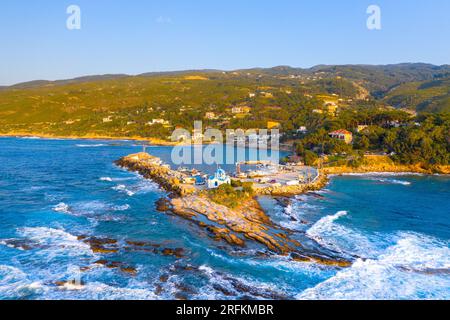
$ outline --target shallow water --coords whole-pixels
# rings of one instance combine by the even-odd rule
[[[0,144],[0,299],[170,299],[177,298],[200,299],[276,298],[297,299],[450,299],[450,293],[450,191],[449,177],[384,175],[335,177],[324,191],[298,196],[286,209],[270,199],[260,199],[274,220],[285,227],[295,230],[297,236],[305,242],[314,242],[355,261],[350,268],[343,269],[289,261],[284,257],[263,258],[255,253],[262,247],[254,245],[240,251],[210,239],[204,231],[180,218],[157,212],[154,203],[165,194],[152,182],[116,167],[111,163],[122,156],[142,150],[132,142],[85,141],[1,138]],[[118,239],[119,252],[110,254],[96,253],[77,236],[92,236]],[[127,249],[127,241],[148,241],[164,248],[184,248],[184,257],[167,256],[154,252]],[[115,268],[107,268],[94,262],[107,260],[138,268],[135,276]],[[169,162],[171,147],[151,147],[149,152]],[[79,278],[85,286],[61,288],[54,283]]]

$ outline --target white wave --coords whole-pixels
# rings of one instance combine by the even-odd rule
[[[382,182],[380,183],[394,184],[406,185],[405,186],[411,185],[411,182],[406,181],[402,180],[394,179],[376,178],[371,179],[374,181]]]
[[[136,194],[144,194],[157,191],[159,188],[158,184],[150,180],[144,179],[142,177],[138,183],[131,186],[127,186],[123,184],[119,184],[113,187],[112,188],[112,189],[128,195],[129,196],[133,196]]]
[[[158,299],[158,298],[153,291],[148,289],[143,286],[140,288],[126,288],[116,287],[110,286],[106,284],[98,282],[91,282],[93,283],[88,283],[74,293],[75,292],[55,292],[54,299],[68,299],[91,300],[154,300]]]
[[[293,230],[305,230],[307,222],[304,216],[318,211],[323,208],[315,204],[308,202],[311,198],[305,195],[300,196],[296,196],[287,206],[283,208],[277,207],[272,212],[277,223],[283,227]]]
[[[53,211],[58,212],[66,213],[70,213],[70,207],[66,204],[62,202],[53,207]]]
[[[206,264],[199,267],[199,271],[201,271],[207,276],[209,281],[207,285],[201,289],[198,299],[223,299],[220,292],[217,292],[214,286],[220,286],[237,297],[243,294],[249,295],[255,298],[260,299],[268,298],[269,299],[272,294],[279,296],[287,296],[287,289],[283,287],[283,285],[279,283],[272,283],[262,282],[247,276],[245,278],[240,276],[231,275],[226,273],[216,271]],[[246,287],[249,291],[244,293],[239,291],[239,287]]]
[[[24,299],[32,295],[40,292],[42,288],[42,283],[40,282],[31,281],[25,273],[21,270],[17,268],[10,266],[4,265],[0,265],[0,295],[1,299]]]
[[[145,194],[147,193],[156,191],[160,189],[158,184],[150,180],[142,178],[139,183],[138,183],[131,189],[134,191],[139,194]]]
[[[118,185],[112,188],[114,190],[127,194],[128,196],[132,196],[136,193],[128,189],[127,188],[125,185],[121,184]]]
[[[425,175],[421,173],[409,172],[369,172],[365,173],[351,173],[335,174],[329,175],[330,177],[341,176],[355,176],[366,177],[364,176],[371,177],[380,177],[378,176],[384,177],[415,176],[421,176]]]
[[[88,148],[103,147],[108,146],[105,144],[76,144],[77,147],[84,148]]]
[[[92,251],[88,244],[78,241],[77,237],[69,233],[64,230],[45,227],[26,227],[18,229],[18,234],[39,244],[43,245],[43,249],[39,251],[39,254],[45,256],[49,259],[51,259],[57,256],[69,256],[73,257],[78,256],[92,255]]]
[[[318,264],[293,261],[290,257],[277,255],[271,257],[266,259],[260,259],[254,258],[256,253],[251,249],[247,251],[249,257],[240,257],[239,259],[228,257],[218,253],[211,249],[207,249],[208,253],[213,257],[217,258],[223,261],[228,265],[234,265],[238,268],[245,264],[255,269],[262,270],[259,272],[273,272],[273,269],[283,272],[290,276],[295,274],[296,276],[300,275],[317,277],[318,276],[323,276],[325,270],[329,269],[329,267]],[[214,270],[207,266],[202,266],[204,272],[208,273],[208,270]]]
[[[117,215],[112,212],[125,211],[131,208],[129,204],[117,205],[110,204],[97,200],[93,201],[89,201],[79,202],[69,206],[65,203],[61,203],[57,205],[53,208],[54,211],[59,212],[65,213],[77,217],[83,217],[88,219],[94,224],[99,221],[121,221],[127,218],[122,215]]]
[[[335,214],[323,217],[310,228],[306,231],[306,235],[326,248],[345,254],[356,255],[366,257],[368,254],[373,255],[377,255],[380,249],[379,248],[374,241],[356,231],[335,222],[343,217],[348,215],[348,211],[340,211]],[[381,239],[377,239],[378,242]]]
[[[108,177],[102,177],[98,180],[102,181],[111,182],[113,181],[112,178]]]
[[[375,300],[396,299],[443,299],[448,300],[450,296],[450,279],[448,275],[450,271],[450,254],[449,243],[422,235],[403,233],[395,244],[389,247],[380,255],[376,259],[358,260],[349,268],[341,271],[331,278],[319,284],[313,288],[308,289],[298,295],[297,299],[359,299]]]
[[[128,204],[124,204],[126,205],[120,205],[114,206],[111,208],[115,211],[125,211],[129,209],[130,209],[130,205]]]

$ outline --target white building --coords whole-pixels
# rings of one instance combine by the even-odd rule
[[[231,184],[231,179],[226,173],[224,170],[219,168],[215,173],[215,174],[209,177],[207,181],[207,185],[209,189],[214,189],[224,184]]]
[[[297,128],[297,134],[304,134],[308,132],[307,128],[305,127],[307,126],[300,126],[298,130]]]
[[[162,119],[151,119],[153,120],[147,123],[150,125],[160,124],[165,125],[169,125],[170,123],[169,121]]]

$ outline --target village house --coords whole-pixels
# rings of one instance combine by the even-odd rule
[[[297,129],[296,133],[297,131],[297,134],[306,134],[308,131],[306,127],[307,126],[301,126]]]
[[[368,125],[358,125],[357,128],[357,132],[360,133],[367,129],[368,127]]]
[[[206,113],[205,114],[205,118],[211,120],[217,119],[217,117],[214,112],[208,112]]]
[[[165,125],[169,125],[170,123],[169,121],[162,119],[152,119],[152,121],[151,121],[146,124],[151,125],[160,124]]]
[[[234,106],[233,108],[232,106],[231,112],[234,114],[246,114],[250,113],[251,109],[250,107],[246,106]]]
[[[351,144],[353,140],[353,136],[352,133],[346,130],[342,129],[341,129],[329,133],[329,136],[334,139],[337,139],[343,141],[348,144]]]
[[[106,117],[102,119],[103,123],[108,123],[113,121],[113,117],[111,116],[107,116],[109,117]]]

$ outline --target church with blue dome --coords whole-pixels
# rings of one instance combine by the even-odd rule
[[[220,168],[218,168],[214,175],[210,176],[208,179],[207,184],[209,189],[212,189],[217,188],[221,185],[226,184],[231,184],[231,180],[230,176],[228,176],[224,170]]]

